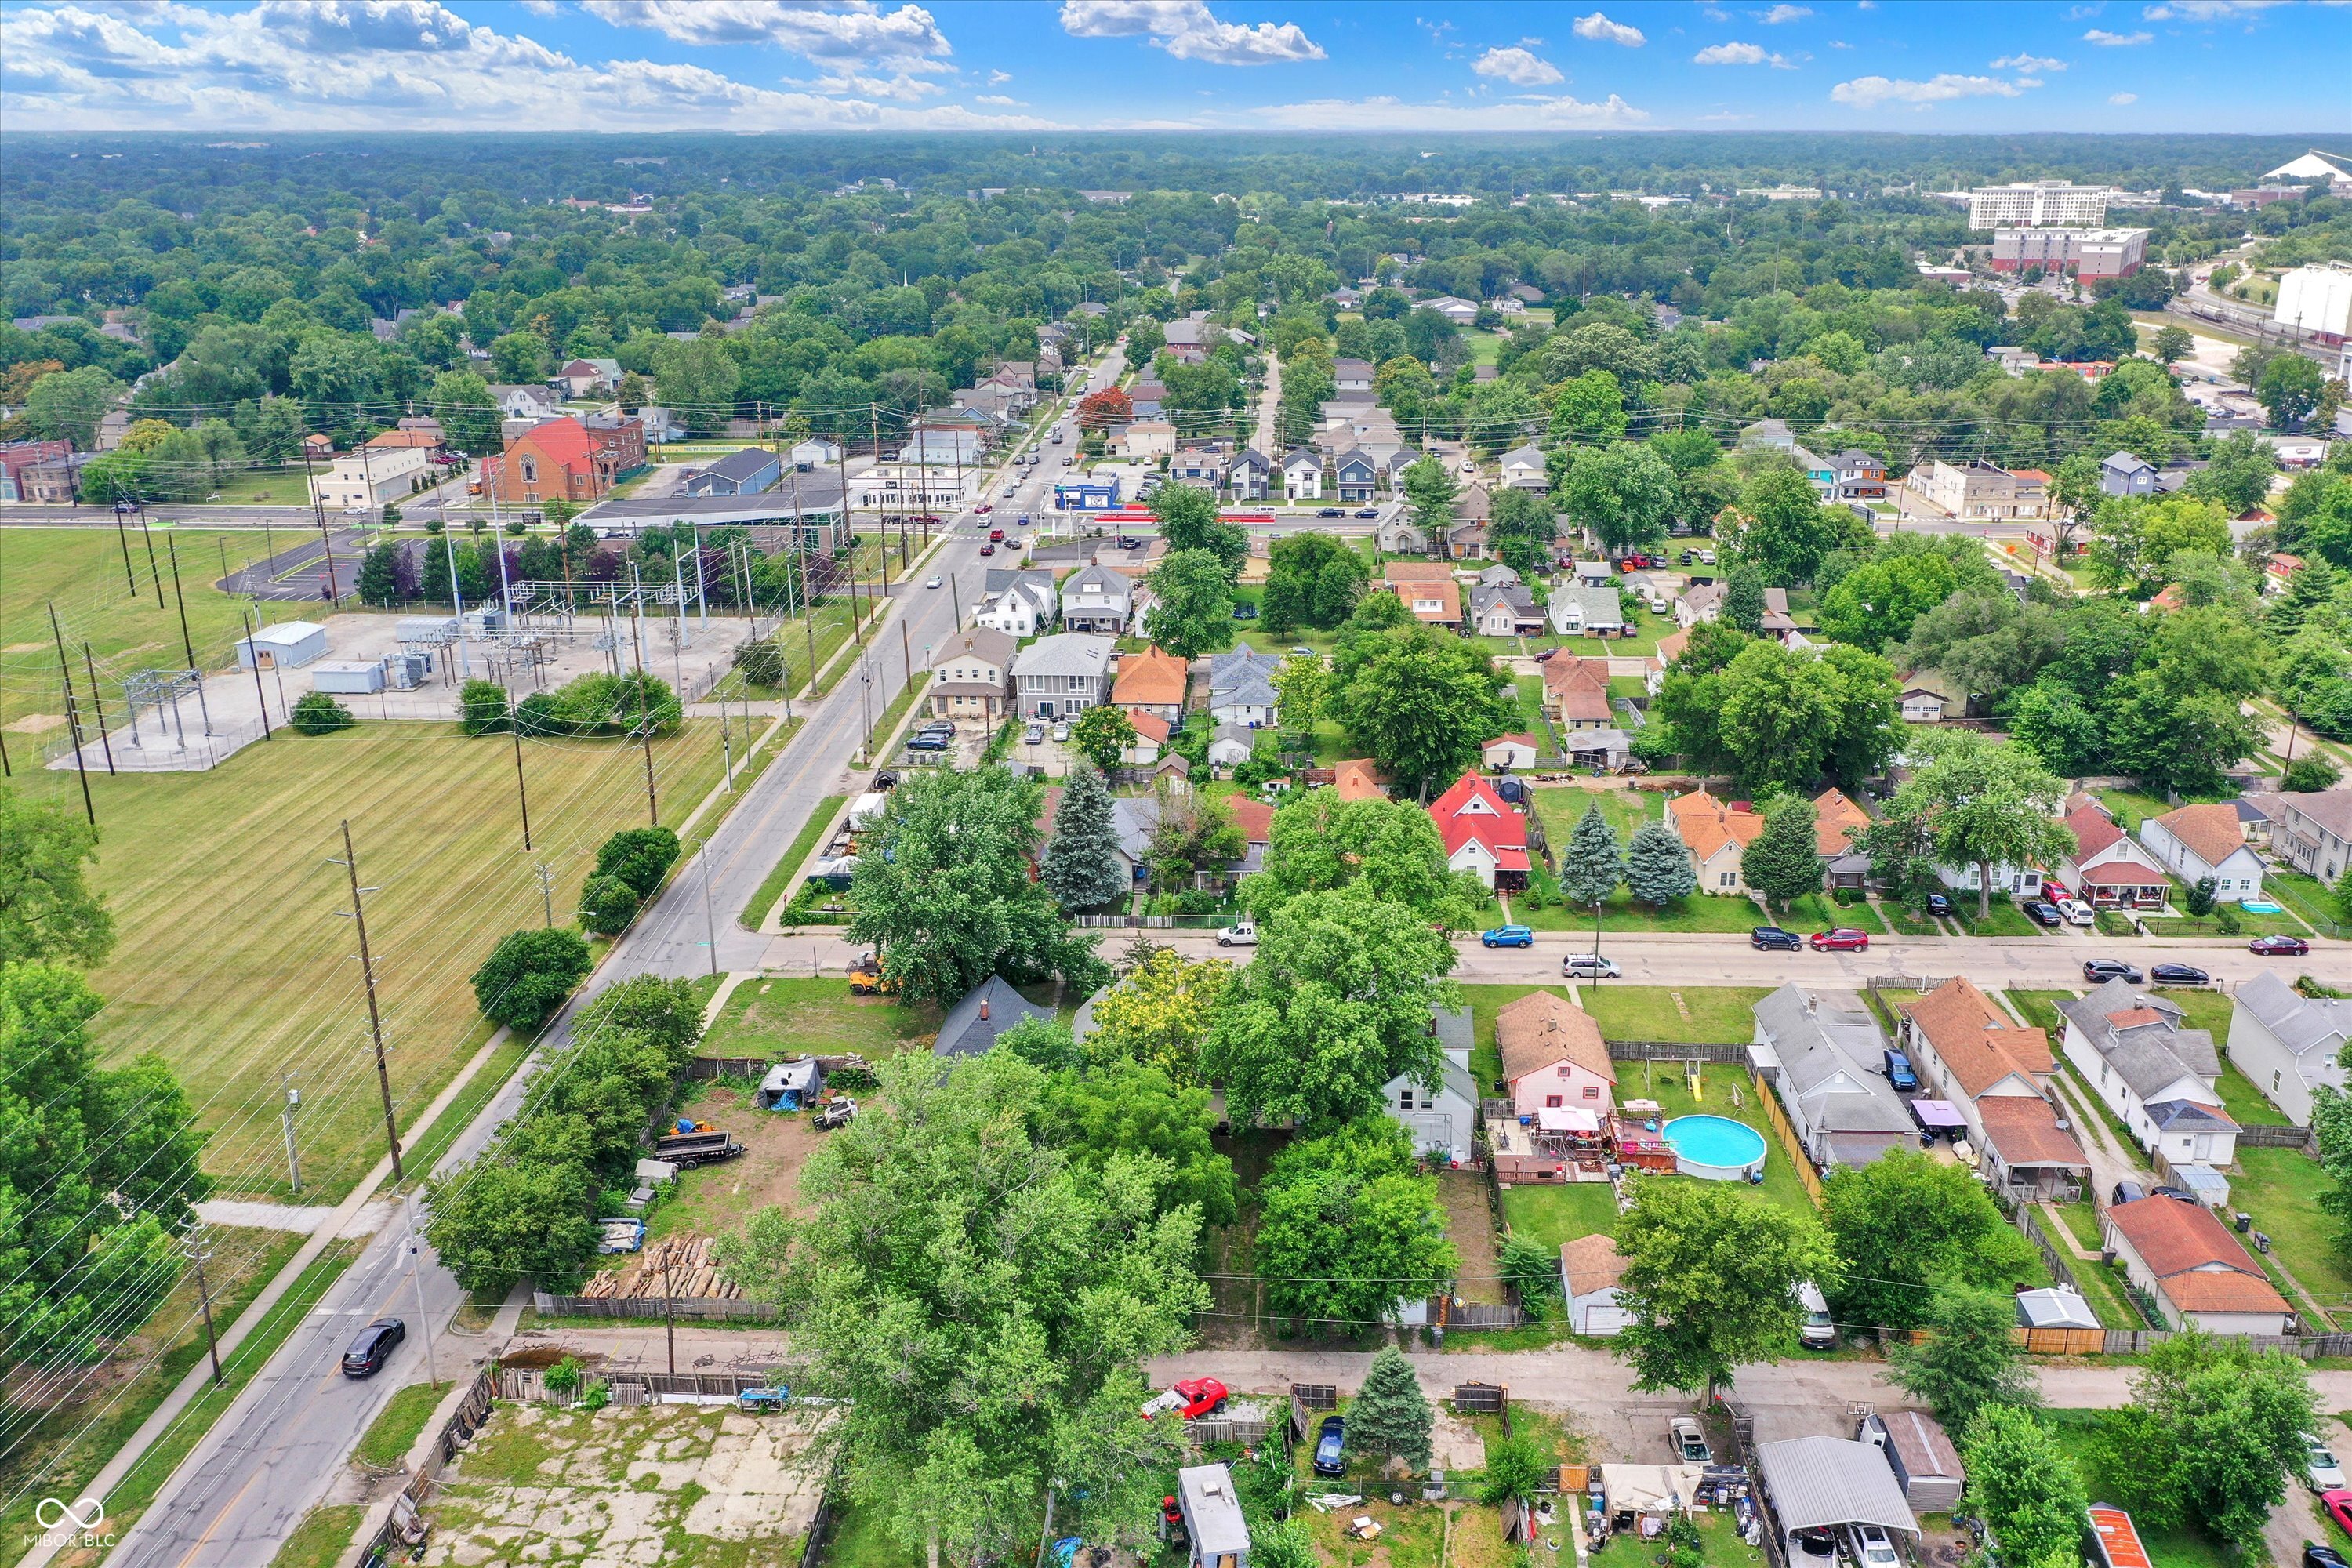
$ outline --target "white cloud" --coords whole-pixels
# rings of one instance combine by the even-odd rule
[[[2147,5],[2141,11],[2144,18],[2151,21],[2179,20],[2211,22],[2256,14],[2283,4],[2285,0],[2164,0],[2164,3]]]
[[[1058,14],[1061,26],[1070,36],[1088,37],[1143,37],[1175,58],[1221,65],[1247,66],[1324,59],[1327,54],[1296,23],[1260,23],[1254,26],[1220,21],[1202,0],[1065,0]]]
[[[1716,5],[1702,5],[1702,15],[1709,21],[1720,23],[1730,20],[1729,14]]]
[[[999,107],[1024,107],[1023,100],[1002,95],[978,95],[972,100],[976,103]]]
[[[1572,29],[1577,36],[1593,41],[1606,41],[1631,47],[1642,47],[1645,42],[1645,36],[1639,28],[1610,19],[1603,13],[1597,11],[1588,16],[1577,17]]]
[[[1981,76],[1944,73],[1924,81],[1872,75],[1840,83],[1831,89],[1831,100],[1859,109],[1871,109],[1888,102],[1924,105],[1958,99],[1980,96],[2018,97],[2030,84]]]
[[[770,44],[844,72],[855,66],[904,72],[940,73],[951,69],[943,59],[952,49],[929,12],[910,3],[887,13],[866,6],[830,11],[783,0],[579,0],[584,11],[614,26],[648,28],[681,43],[702,47]]]
[[[939,95],[945,89],[939,84],[902,72],[886,78],[852,71],[829,72],[810,84],[819,90],[834,94],[911,102],[927,96]]]
[[[1778,25],[1796,21],[1814,15],[1809,6],[1783,3],[1773,5],[1768,10],[1749,14],[1764,25]]]
[[[1730,42],[1703,47],[1693,57],[1694,62],[1702,65],[1726,65],[1741,66],[1769,65],[1777,68],[1795,68],[1781,54],[1766,50],[1757,44],[1746,42]]]
[[[2126,106],[2137,101],[2137,95],[2130,92],[2119,92],[2110,95],[2107,100],[2113,106]]]
[[[988,72],[986,81],[988,86],[995,86],[1013,79],[1011,73],[999,69],[992,69]]]
[[[2083,34],[2083,40],[2105,47],[2129,47],[2146,44],[2152,41],[2153,35],[2145,31],[2125,34],[2119,34],[2105,29],[2093,28]]]
[[[1523,47],[1489,48],[1473,63],[1472,69],[1478,75],[1501,80],[1520,87],[1534,87],[1558,84],[1566,79],[1556,67]]]
[[[536,16],[551,17],[557,15],[559,10],[557,0],[520,0],[525,9]]]
[[[1878,8],[1877,0],[1857,0],[1857,9],[1864,11],[1874,11]]]
[[[1995,69],[2011,69],[2032,72],[2062,72],[2068,68],[2068,62],[2053,58],[2038,57],[2021,51],[2011,55],[1991,60],[1989,65]]]
[[[1567,95],[1527,95],[1506,101],[1482,104],[1411,103],[1389,95],[1358,100],[1325,100],[1255,108],[1243,111],[1248,124],[1304,131],[1527,131],[1640,125],[1651,117],[1612,93],[1601,102],[1587,102]]]

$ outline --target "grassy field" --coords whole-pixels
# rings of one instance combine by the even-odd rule
[[[1727,1044],[1742,1044],[1753,1038],[1752,1005],[1769,993],[1765,987],[1725,986],[1658,987],[1604,983],[1584,987],[1581,1001],[1609,1039]]]
[[[2346,911],[2337,905],[2331,890],[2317,879],[2299,872],[2289,872],[2273,866],[2263,877],[2263,892],[2272,900],[2302,915],[2315,928],[2324,932],[2341,929]],[[2291,934],[2305,934],[2298,930]]]
[[[1627,789],[1589,789],[1566,785],[1537,786],[1529,791],[1535,811],[1541,818],[1557,853],[1589,807],[1598,805],[1605,821],[1617,832],[1622,845],[1629,843],[1633,834],[1647,822],[1661,819],[1663,795]]]
[[[1513,1232],[1556,1253],[1560,1244],[1598,1231],[1614,1235],[1618,1215],[1613,1190],[1607,1183],[1586,1183],[1516,1185],[1502,1194],[1502,1215]]]
[[[353,1451],[353,1462],[363,1467],[390,1470],[400,1466],[447,1389],[429,1384],[408,1385],[397,1391],[363,1435]]]
[[[716,1057],[781,1057],[789,1052],[837,1053],[856,1052],[877,1060],[926,1042],[937,1034],[940,1015],[935,1006],[906,1007],[888,998],[851,997],[845,981],[835,978],[761,978],[747,980],[737,987],[703,1038],[702,1054]]]
[[[2139,1526],[2139,1533],[2154,1568],[2221,1568],[2242,1560],[2190,1526],[2160,1531]],[[2054,1410],[2047,1417],[2059,1442],[2081,1472],[2092,1500],[2112,1499],[2119,1493],[2115,1479],[2100,1471],[2093,1460],[2093,1447],[2102,1413],[2091,1410]]]
[[[2225,931],[2217,917],[2217,915],[2145,918],[2144,922],[2150,936],[2234,936],[2243,939],[2273,934],[2309,937],[2311,929],[2293,913],[2283,910],[2278,914],[2237,913],[2235,931]]]
[[[2253,1226],[2272,1237],[2273,1254],[2331,1314],[2352,1310],[2352,1267],[2335,1246],[2336,1224],[2317,1204],[2325,1184],[2317,1163],[2298,1150],[2277,1148],[2242,1148],[2237,1153],[2237,1172],[2231,1176],[2231,1207],[2252,1215]]]
[[[366,1510],[357,1503],[314,1506],[272,1560],[270,1568],[333,1568],[352,1545],[364,1520]]]
[[[1654,910],[1649,905],[1633,903],[1629,890],[1621,887],[1603,905],[1602,952],[1606,952],[1608,931],[1647,931],[1743,933],[1766,921],[1757,904],[1745,897],[1694,894]],[[1514,900],[1513,918],[1537,931],[1591,931],[1593,923],[1590,908],[1570,910],[1551,902],[1534,910]],[[1538,865],[1531,879],[1535,887],[1549,897],[1556,896],[1554,880]]]
[[[236,473],[206,500],[213,504],[310,506],[310,476],[299,468],[270,470],[254,469]]]
[[[1979,918],[1975,895],[1962,893],[1952,896],[1953,920],[1964,934],[1983,937],[2032,936],[2044,934],[2017,906],[2003,895],[1995,894],[1984,917]]]
[[[2103,1264],[2095,1256],[2087,1258],[2068,1257],[2068,1264],[2086,1302],[2105,1328],[2142,1329],[2148,1325],[2124,1293],[2122,1273],[2113,1265]],[[2095,1206],[2088,1199],[2059,1206],[2065,1227],[2080,1244],[2095,1255],[2103,1248]],[[2053,1236],[2053,1240],[2064,1251],[2063,1238]]]
[[[467,978],[499,937],[516,927],[567,919],[605,836],[646,821],[641,752],[625,743],[583,740],[525,743],[535,848],[524,853],[511,802],[514,752],[498,739],[463,739],[444,724],[370,724],[326,738],[281,737],[246,749],[212,772],[90,778],[102,837],[95,880],[117,916],[120,942],[91,982],[109,1005],[90,1026],[98,1048],[110,1061],[153,1051],[176,1069],[213,1138],[205,1161],[225,1194],[287,1195],[277,1112],[282,1074],[294,1074],[304,1096],[298,1121],[308,1202],[332,1201],[375,1160],[383,1141],[351,924],[338,823],[348,818],[361,864],[395,1104],[412,1118],[488,1037]],[[662,819],[675,825],[719,779],[717,721],[696,720],[652,748]],[[79,806],[71,773],[42,772],[26,792]],[[542,900],[540,866],[552,875],[551,899]]]

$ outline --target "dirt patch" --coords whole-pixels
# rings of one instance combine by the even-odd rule
[[[560,1346],[533,1346],[506,1354],[499,1359],[499,1365],[511,1368],[544,1368],[552,1366],[574,1353]],[[583,1356],[582,1361],[601,1360],[598,1356]]]
[[[35,713],[25,715],[5,726],[9,731],[30,734],[42,733],[66,725],[68,721],[65,714]]]
[[[1447,1214],[1448,1233],[1456,1248],[1460,1262],[1460,1293],[1466,1301],[1500,1304],[1507,1300],[1499,1280],[1498,1251],[1486,1176],[1477,1172],[1451,1170],[1438,1173],[1439,1195]]]

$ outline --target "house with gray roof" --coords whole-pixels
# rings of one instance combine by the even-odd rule
[[[1013,669],[1019,711],[1024,718],[1049,721],[1070,719],[1108,700],[1114,641],[1108,637],[1066,632],[1039,638],[1015,655]]]
[[[1207,752],[1207,760],[1213,767],[1231,768],[1245,762],[1254,753],[1256,732],[1244,724],[1223,723],[1217,725],[1213,731]]]
[[[1010,669],[1017,647],[1012,635],[992,627],[976,626],[951,636],[931,660],[931,681],[922,699],[935,717],[993,725],[1009,710],[1011,694]]]
[[[1612,585],[1595,587],[1563,587],[1552,589],[1547,605],[1552,629],[1560,636],[1586,635],[1606,637],[1622,635],[1626,627],[1619,590]]]
[[[2352,864],[2352,789],[2333,789],[2323,792],[2280,793],[2265,802],[2272,826],[2270,837],[2274,849],[2305,873],[2334,885]]]
[[[1754,1046],[1769,1051],[1778,1063],[1777,1089],[1801,1143],[1820,1170],[1873,1163],[1892,1150],[1908,1146],[1917,1131],[1909,1112],[1884,1073],[1884,1054],[1889,1044],[1873,1015],[1853,995],[1811,993],[1786,984],[1754,1005]]]
[[[1538,446],[1531,443],[1503,453],[1498,460],[1499,472],[1505,488],[1542,490],[1549,488],[1546,452]]]
[[[2347,1073],[2337,1058],[2352,1043],[2352,1000],[2306,998],[2273,972],[2266,970],[2242,984],[2237,992],[2228,1039],[2230,1058],[2267,1099],[2298,1125],[2310,1125],[2314,1090],[2324,1084],[2341,1091],[2347,1088]]]
[[[2063,1048],[2067,1058],[2147,1152],[2176,1165],[2197,1163],[2223,1167],[2233,1161],[2238,1125],[2227,1113],[2219,1089],[2220,1057],[2210,1030],[2181,1027],[2185,1011],[2159,994],[2138,991],[2116,977],[2084,995],[2058,1004],[2064,1025]]]
[[[1516,584],[1489,585],[1481,581],[1470,593],[1470,629],[1476,635],[1508,637],[1517,634],[1539,635],[1545,627],[1545,612],[1536,605],[1531,591]]]
[[[1274,656],[1243,649],[1213,656],[1210,664],[1210,713],[1217,724],[1253,729],[1270,726],[1276,722],[1279,698],[1273,681],[1284,660]]]
[[[1455,1163],[1467,1163],[1475,1157],[1474,1138],[1478,1104],[1477,1089],[1468,1069],[1474,1034],[1471,1008],[1433,1010],[1428,1032],[1439,1041],[1444,1065],[1435,1086],[1422,1085],[1407,1075],[1398,1075],[1383,1088],[1383,1104],[1386,1113],[1407,1130],[1417,1153]]]
[[[781,479],[782,463],[774,453],[756,447],[743,447],[709,463],[688,477],[684,487],[689,495],[751,495],[771,490]]]
[[[1058,615],[1060,598],[1049,571],[996,568],[983,574],[981,602],[973,607],[972,619],[976,625],[1000,630],[1016,638],[1028,638],[1054,626]]]
[[[1244,448],[1233,458],[1224,475],[1225,487],[1235,500],[1263,500],[1268,498],[1273,465],[1265,455],[1253,447]]]
[[[1064,626],[1071,632],[1090,632],[1114,637],[1125,634],[1132,616],[1135,585],[1132,578],[1097,561],[1075,573],[1061,584],[1061,614]]]
[[[1373,498],[1380,471],[1380,465],[1371,456],[1360,448],[1351,448],[1338,454],[1334,460],[1334,475],[1339,500],[1346,504],[1359,505],[1370,501]]]
[[[2116,451],[2101,462],[2100,484],[2103,494],[2122,497],[2154,495],[2158,490],[2158,470],[2156,466],[2130,451]]]
[[[935,1057],[970,1057],[984,1055],[1003,1033],[1027,1018],[1054,1019],[1055,1010],[1027,1001],[1004,979],[992,975],[961,997],[945,1016],[934,1045]]]

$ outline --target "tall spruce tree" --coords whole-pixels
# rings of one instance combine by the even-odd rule
[[[1625,867],[1618,837],[1595,805],[1589,805],[1560,853],[1559,878],[1563,897],[1575,905],[1589,906],[1603,901],[1625,878]]]
[[[1742,854],[1742,878],[1750,889],[1765,896],[1777,908],[1784,910],[1792,900],[1821,889],[1824,861],[1818,850],[1813,804],[1801,795],[1788,795],[1776,799],[1766,810],[1764,829]]]
[[[1040,868],[1041,880],[1066,912],[1102,905],[1130,889],[1129,879],[1119,856],[1112,804],[1102,774],[1094,768],[1082,766],[1070,773],[1055,823],[1055,833]]]
[[[1431,1459],[1433,1412],[1410,1363],[1393,1344],[1388,1344],[1375,1355],[1358,1394],[1348,1413],[1348,1437],[1354,1443],[1375,1448],[1386,1455],[1402,1458],[1417,1470],[1426,1470]]]
[[[1656,907],[1689,895],[1696,889],[1697,876],[1688,849],[1673,828],[1661,819],[1645,822],[1632,837],[1626,874],[1634,900]]]

